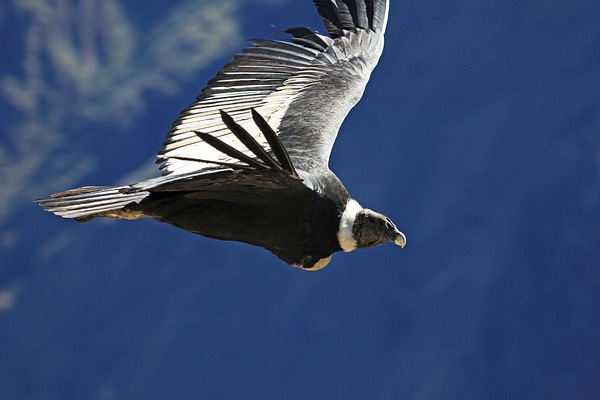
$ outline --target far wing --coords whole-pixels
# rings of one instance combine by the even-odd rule
[[[214,168],[213,162],[224,164],[234,162],[236,158],[218,151],[195,132],[199,131],[216,138],[232,147],[237,148],[252,158],[256,156],[242,145],[222,121],[220,111],[225,111],[253,136],[260,146],[268,148],[268,142],[253,122],[250,110],[255,108],[277,133],[297,167],[301,169],[310,169],[310,164],[326,165],[340,125],[349,111],[358,101],[383,49],[383,35],[387,20],[388,0],[314,0],[331,37],[316,34],[306,28],[291,28],[285,31],[294,36],[287,41],[255,40],[249,41],[256,47],[246,48],[218,73],[201,92],[196,101],[183,111],[175,122],[158,154],[157,160],[164,175],[189,173]]]

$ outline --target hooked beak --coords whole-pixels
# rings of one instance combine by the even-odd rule
[[[406,239],[405,235],[401,232],[397,230],[396,229],[396,234],[394,238],[393,243],[400,246],[402,249],[406,244]]]

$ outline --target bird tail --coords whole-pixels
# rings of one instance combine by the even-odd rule
[[[148,196],[150,192],[140,191],[136,191],[132,192],[130,186],[127,185],[123,186],[87,186],[54,194],[48,199],[39,199],[35,201],[46,210],[64,218],[75,218],[77,222],[86,222],[97,217],[136,219],[144,217],[143,213],[123,208],[132,203],[138,203]]]

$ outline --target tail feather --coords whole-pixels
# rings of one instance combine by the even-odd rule
[[[80,222],[85,222],[97,217],[101,217],[135,219],[142,217],[139,213],[135,213],[122,209],[126,206],[132,203],[138,203],[148,196],[149,192],[142,191],[130,192],[131,186],[88,186],[70,190],[52,195],[50,199],[40,199],[36,200],[45,210],[65,218],[75,218]]]

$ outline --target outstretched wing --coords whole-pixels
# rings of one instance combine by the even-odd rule
[[[261,148],[270,144],[253,121],[250,109],[256,109],[274,130],[287,150],[297,168],[309,171],[313,163],[326,167],[340,125],[349,111],[358,101],[383,49],[383,36],[387,22],[388,0],[313,0],[330,36],[319,35],[306,28],[290,28],[285,31],[293,36],[288,41],[262,40],[249,40],[255,46],[244,49],[211,80],[192,104],[184,110],[173,124],[157,157],[157,161],[164,175],[190,173],[233,162],[237,158],[219,151],[203,137],[194,133],[200,131],[234,148],[239,148],[250,157],[257,158],[250,150],[239,145],[239,140],[222,120],[220,111],[228,112],[254,139]]]

